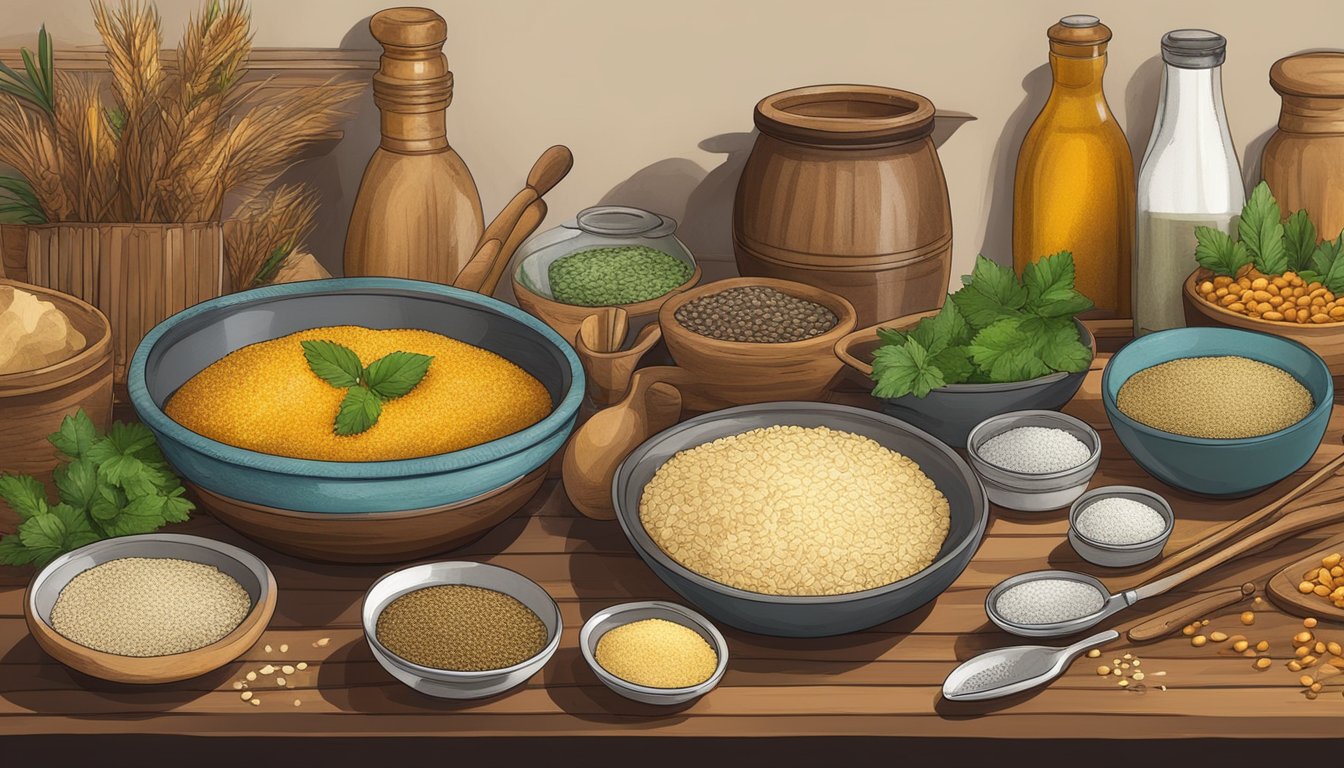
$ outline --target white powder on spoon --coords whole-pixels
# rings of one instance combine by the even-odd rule
[[[1100,611],[1104,604],[1104,596],[1094,587],[1086,583],[1071,579],[1053,578],[1041,578],[1020,583],[1004,591],[995,601],[995,611],[1002,618],[1013,624],[1022,625],[1039,625],[1059,623],[1081,618]]]

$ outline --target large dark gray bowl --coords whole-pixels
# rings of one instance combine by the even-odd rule
[[[391,278],[343,278],[269,286],[224,296],[192,307],[165,320],[146,335],[133,357],[128,378],[130,398],[141,420],[155,433],[163,453],[180,473],[195,484],[228,498],[286,510],[329,513],[366,513],[421,509],[450,505],[496,490],[537,469],[556,453],[571,433],[584,389],[583,370],[572,347],[546,325],[517,308],[481,294],[433,283]],[[357,325],[378,329],[414,328],[432,331],[495,352],[525,369],[548,389],[554,410],[538,423],[517,432],[464,450],[413,459],[360,462],[319,461],[276,456],[231,446],[190,431],[167,416],[162,407],[183,383],[212,363],[240,347],[309,329],[337,325]]]
[[[1087,375],[1087,371],[1076,373],[1058,372],[1026,381],[994,384],[952,384],[933,390],[925,397],[878,398],[883,411],[928,432],[949,445],[964,446],[972,429],[988,418],[1010,412],[1025,410],[1059,410],[1074,397]],[[889,322],[850,333],[837,344],[836,353],[849,367],[862,374],[864,382],[870,387],[872,353],[878,345],[877,328],[893,327]],[[1093,337],[1082,322],[1075,320],[1083,344],[1095,349]]]
[[[847,406],[804,402],[777,402],[730,408],[696,417],[655,435],[632,452],[621,465],[613,481],[613,497],[619,523],[639,555],[668,586],[718,621],[750,632],[785,637],[816,637],[843,634],[865,629],[909,613],[937,597],[960,575],[977,549],[987,526],[988,504],[982,486],[968,465],[950,449],[928,434],[887,415]],[[869,437],[915,461],[947,498],[951,507],[950,531],[935,561],[919,573],[885,586],[837,596],[777,596],[746,591],[715,582],[676,563],[654,543],[641,523],[639,509],[643,489],[660,467],[677,452],[727,436],[774,425],[823,426]]]

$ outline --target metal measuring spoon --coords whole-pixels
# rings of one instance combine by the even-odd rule
[[[1005,579],[992,589],[987,596],[984,609],[991,621],[1005,631],[1024,637],[1059,637],[1074,634],[1091,628],[1110,616],[1144,598],[1161,592],[1145,592],[1155,585],[1160,585],[1163,580],[1141,588],[1130,590],[1114,595],[1098,580],[1088,575],[1070,571],[1043,570],[1025,573]],[[1008,590],[1021,584],[1044,579],[1073,581],[1085,584],[1096,591],[1103,601],[1100,609],[1089,614],[1051,623],[1033,624],[1021,624],[1013,622],[1000,614],[997,605],[999,597]]]
[[[1118,638],[1120,634],[1114,630],[1107,630],[1063,648],[1043,646],[1015,646],[987,651],[961,664],[948,675],[942,687],[942,698],[951,701],[974,701],[998,698],[1018,693],[1049,682],[1058,677],[1074,659],[1090,648]]]

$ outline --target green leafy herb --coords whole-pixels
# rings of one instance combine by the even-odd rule
[[[292,239],[275,247],[264,262],[259,268],[251,283],[255,286],[262,285],[270,281],[289,257],[295,251],[296,247]]]
[[[1310,268],[1318,239],[1316,227],[1311,221],[1305,210],[1297,210],[1284,223],[1284,243],[1288,260],[1288,268],[1294,272]]]
[[[54,66],[52,48],[49,37],[43,24],[38,34],[38,52],[36,56],[27,48],[20,48],[20,55],[23,63],[22,73],[0,62],[0,92],[6,93],[29,102],[40,108],[48,117],[54,119],[55,115],[54,94]]]
[[[62,420],[59,430],[47,438],[67,460],[52,473],[59,502],[51,505],[44,487],[30,476],[0,475],[0,498],[18,514],[21,521],[17,532],[0,538],[0,564],[42,566],[65,552],[107,537],[150,532],[168,523],[185,521],[194,505],[184,498],[185,490],[162,457],[152,433],[144,425],[114,423],[106,436],[101,436],[83,410]]]
[[[936,315],[924,318],[908,330],[878,329],[880,344],[873,361],[874,396],[882,397],[925,396],[932,390],[947,384],[1009,382],[1033,378],[1055,371],[1085,371],[1092,359],[1092,350],[1081,342],[1073,317],[1091,308],[1093,303],[1074,288],[1075,268],[1069,251],[1042,258],[1025,269],[1021,280],[1010,270],[980,256],[971,275]]]
[[[1251,257],[1243,243],[1234,241],[1228,234],[1220,230],[1204,226],[1197,226],[1194,233],[1197,243],[1195,255],[1198,263],[1215,274],[1233,276],[1244,266],[1251,263]]]
[[[1238,224],[1238,231],[1242,242],[1251,255],[1257,269],[1266,274],[1279,275],[1288,269],[1288,259],[1284,241],[1285,229],[1282,223],[1282,213],[1266,182],[1261,181],[1254,190],[1244,205]]]
[[[426,374],[433,358],[424,354],[395,351],[363,367],[354,351],[335,342],[319,340],[301,342],[305,358],[314,374],[333,386],[347,390],[334,421],[333,430],[336,435],[347,436],[364,433],[376,423],[381,413],[383,403],[406,395],[418,385]]]

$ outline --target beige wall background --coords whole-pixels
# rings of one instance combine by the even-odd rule
[[[1276,59],[1302,50],[1339,47],[1344,5],[1336,0],[1280,0],[1268,6],[1241,0],[779,0],[773,2],[738,0],[434,0],[424,3],[448,19],[447,57],[456,79],[456,97],[448,113],[449,138],[476,176],[488,220],[521,186],[532,161],[550,144],[566,143],[577,158],[572,174],[549,195],[548,227],[597,202],[619,202],[653,209],[681,220],[681,236],[714,274],[730,270],[732,193],[752,140],[752,106],[764,95],[793,86],[833,82],[875,83],[921,92],[942,109],[975,115],[944,139],[940,151],[954,211],[954,281],[980,252],[1000,261],[1009,260],[1013,171],[1020,140],[1050,91],[1045,29],[1064,14],[1084,12],[1097,15],[1114,30],[1105,90],[1112,109],[1124,127],[1138,163],[1150,133],[1162,71],[1158,45],[1164,31],[1184,27],[1212,28],[1230,39],[1223,80],[1231,128],[1247,179],[1258,178],[1259,154],[1277,119],[1278,99],[1268,84],[1267,71]],[[389,3],[376,0],[252,0],[256,46],[378,48],[367,31],[368,17]],[[325,198],[321,226],[311,245],[324,263],[338,268],[346,221],[365,162],[377,142],[376,111],[365,97],[335,152],[292,173],[319,185]],[[60,48],[97,43],[87,0],[3,0],[0,47],[32,46],[38,25],[45,22]],[[197,1],[159,0],[166,40],[173,45]]]

